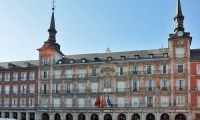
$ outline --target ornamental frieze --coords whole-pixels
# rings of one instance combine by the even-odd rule
[[[103,67],[105,68],[102,68],[100,72],[102,73],[111,72],[115,72],[114,68],[107,67]]]

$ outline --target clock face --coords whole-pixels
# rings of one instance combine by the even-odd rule
[[[183,31],[178,31],[177,34],[178,36],[182,36],[183,35]]]

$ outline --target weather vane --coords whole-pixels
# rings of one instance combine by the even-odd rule
[[[52,7],[53,11],[55,7],[54,3],[57,1],[53,0],[52,3]]]

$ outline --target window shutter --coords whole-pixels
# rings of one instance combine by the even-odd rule
[[[151,69],[151,74],[154,74],[154,66],[152,64]]]
[[[200,80],[197,80],[197,88],[199,92],[200,90]]]
[[[179,80],[176,80],[176,90],[178,90],[180,86],[179,84]]]
[[[200,107],[200,96],[197,96],[197,106]]]
[[[162,73],[163,73],[163,65],[160,66],[160,70],[159,74]]]
[[[139,92],[139,81],[137,81],[137,89]]]
[[[197,74],[200,74],[200,65],[197,65]]]
[[[131,88],[133,92],[133,81],[131,81]]]
[[[166,65],[166,72],[168,75],[169,70],[168,72],[168,65]]]
[[[183,87],[182,87],[184,91],[186,88],[185,81],[183,79]]]

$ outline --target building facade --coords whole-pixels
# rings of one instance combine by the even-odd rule
[[[36,120],[37,115],[36,110],[38,102],[38,90],[37,92],[38,86],[38,81],[37,83],[38,77],[38,60],[34,60],[36,61],[22,61],[18,62],[0,63],[0,114],[0,118],[14,118],[18,120]]]
[[[60,49],[60,45],[56,42],[56,33],[54,15],[54,7],[53,9],[49,31],[49,36],[42,47],[38,49],[39,53],[39,60],[3,63],[0,63],[0,103],[1,107],[0,118],[14,118],[18,120],[200,120],[200,97],[199,93],[200,87],[200,49],[190,49],[192,38],[189,32],[185,32],[183,23],[184,19],[181,8],[180,0],[177,0],[177,5],[176,14],[174,18],[175,24],[174,32],[168,36],[168,48],[150,50],[146,50],[119,52],[111,52],[108,47],[105,53],[72,55],[64,55]]]
[[[60,45],[56,41],[56,33],[54,17],[54,8],[53,11],[49,31],[49,37],[42,47],[38,49],[39,53],[39,75],[40,77],[38,87],[39,85],[39,95],[38,120],[120,120],[192,120],[197,119],[191,108],[191,100],[193,101],[194,92],[191,92],[191,85],[196,86],[191,81],[191,74],[190,55],[191,51],[190,47],[192,40],[189,32],[185,32],[183,23],[184,19],[181,8],[180,0],[177,0],[177,5],[176,14],[174,18],[175,24],[174,33],[170,34],[168,40],[168,48],[148,50],[121,52],[111,52],[108,48],[105,53],[73,55],[64,55],[60,50]],[[198,109],[196,106],[196,112],[198,113]]]

